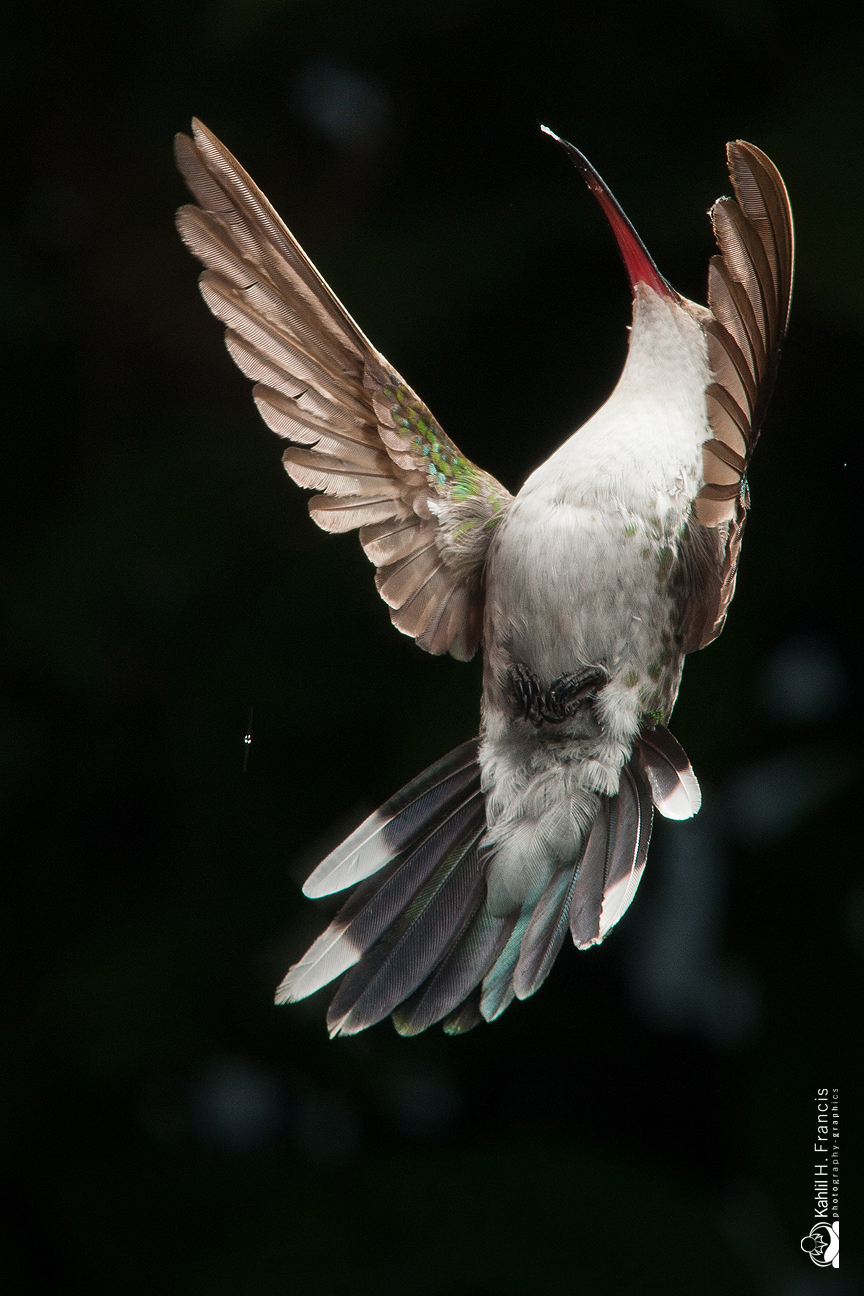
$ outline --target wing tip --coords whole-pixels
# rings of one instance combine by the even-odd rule
[[[215,135],[197,116],[193,116],[191,120],[191,127],[194,140],[196,144],[202,141],[222,147],[219,140]]]
[[[182,131],[177,131],[173,138],[175,160],[179,163],[183,153],[189,149],[194,149],[194,141],[189,135]]]
[[[730,165],[730,173],[733,162],[743,157],[751,159],[762,165],[770,174],[775,175],[782,185],[782,178],[776,166],[765,152],[757,146],[743,139],[735,139],[728,142],[726,146],[727,161]]]
[[[778,167],[764,151],[747,141],[737,139],[727,143],[726,148],[727,165],[739,205],[749,220],[748,205],[741,191],[742,171],[746,168],[747,176],[756,186],[765,202],[767,190],[773,190],[773,195],[780,203],[782,233],[788,241],[787,253],[789,260],[789,291],[791,296],[792,275],[794,263],[794,224],[788,190]],[[775,237],[780,238],[781,230],[774,229]]]

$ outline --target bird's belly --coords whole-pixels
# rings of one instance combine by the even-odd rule
[[[628,515],[560,502],[542,508],[526,500],[507,522],[490,562],[487,577],[487,649],[526,665],[542,680],[551,680],[580,668],[601,667],[610,678],[623,671],[647,672],[664,639],[668,640],[670,620],[675,613],[667,582],[674,555],[674,539],[667,529],[635,521]]]
[[[536,794],[544,805],[549,797],[617,791],[621,768],[647,715],[656,723],[667,718],[677,694],[682,658],[675,631],[676,609],[668,578],[674,559],[674,518],[663,526],[619,512],[561,502],[541,504],[529,499],[516,501],[498,535],[488,563],[484,645],[484,742],[480,752],[489,822],[505,821]]]

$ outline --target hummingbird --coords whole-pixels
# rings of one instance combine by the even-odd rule
[[[718,637],[733,593],[749,497],[746,474],[773,385],[788,316],[793,272],[793,225],[784,180],[763,151],[741,140],[726,145],[733,196],[720,198],[709,211],[719,251],[709,262],[707,308],[683,297],[663,277],[606,183],[578,149],[543,126],[570,158],[609,219],[631,285],[633,309],[626,363],[611,396],[513,494],[464,455],[417,394],[360,330],[257,186],[221,142],[195,119],[192,137],[176,136],[176,162],[196,201],[177,212],[179,235],[204,266],[199,285],[208,308],[226,325],[226,348],[254,386],[252,395],[268,427],[289,442],[282,459],[291,479],[316,493],[308,503],[312,519],[327,532],[357,531],[394,625],[427,652],[467,661],[483,646],[483,690],[479,735],[439,760],[386,802],[315,868],[302,889],[309,898],[351,890],[339,913],[278,986],[276,1003],[298,1001],[341,976],[326,1019],[331,1035],[352,1035],[390,1016],[400,1034],[411,1036],[438,1022],[452,1036],[499,1017],[514,1000],[530,997],[545,980],[568,932],[582,951],[603,941],[631,904],[645,866],[654,810],[673,820],[696,814],[702,795],[688,758],[667,727],[679,691],[684,657]]]

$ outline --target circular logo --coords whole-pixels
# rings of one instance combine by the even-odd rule
[[[818,1223],[811,1229],[810,1233],[801,1240],[801,1248],[809,1254],[813,1263],[820,1267],[839,1267],[839,1221],[832,1224],[827,1224]]]

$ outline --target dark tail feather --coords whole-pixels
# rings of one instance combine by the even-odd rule
[[[353,1034],[381,1020],[413,993],[439,961],[465,917],[475,909],[485,890],[484,864],[478,847],[486,825],[483,803],[479,793],[472,800],[473,809],[465,831],[403,913],[342,981],[328,1012],[327,1023],[332,1035]]]
[[[530,922],[533,906],[529,903],[516,915],[515,922],[510,935],[499,956],[483,980],[480,1002],[480,1012],[485,1020],[491,1022],[501,1015],[512,1002],[515,997],[513,978],[518,961],[523,938]]]
[[[391,926],[408,907],[417,893],[451,852],[473,832],[475,836],[484,823],[483,800],[479,785],[479,771],[475,763],[470,784],[462,790],[457,804],[447,803],[445,807],[436,804],[426,823],[417,831],[412,845],[386,863],[376,876],[367,879],[357,887],[331,924],[306,953],[290,970],[277,991],[277,1003],[295,1001],[308,996],[354,965]]]
[[[675,820],[689,819],[699,811],[701,804],[701,793],[698,782],[683,748],[663,725],[644,732],[637,741],[634,754],[650,786],[651,797],[656,808],[665,817]]]
[[[688,758],[679,743],[663,725],[642,733],[623,772],[618,797],[604,798],[579,871],[570,909],[570,928],[577,948],[586,948],[601,941],[631,903],[645,864],[652,826],[652,803],[666,817],[685,820],[698,812],[702,795]]]
[[[623,768],[617,796],[603,798],[587,841],[571,863],[554,871],[525,928],[512,978],[513,994],[522,1000],[535,993],[546,979],[570,927],[576,945],[582,949],[599,942],[623,915],[632,900],[643,871],[650,838],[653,811],[649,782],[634,758]]]
[[[571,896],[569,918],[572,937],[577,948],[585,949],[598,942],[608,857],[611,822],[611,799],[604,796],[588,840]]]
[[[477,741],[468,742],[432,766],[377,811],[317,868],[304,889],[308,894],[321,895],[358,883],[340,913],[288,974],[277,992],[277,1002],[302,999],[346,971],[327,1018],[332,1034],[353,1034],[392,1014],[397,1030],[411,1036],[442,1020],[447,1034],[459,1034],[501,1015],[514,997],[525,998],[537,991],[551,969],[569,927],[578,949],[601,942],[631,904],[645,865],[655,804],[668,817],[685,818],[699,809],[699,789],[684,752],[664,727],[643,733],[622,773],[617,795],[599,797],[599,809],[586,841],[567,864],[557,866],[536,903],[526,899],[520,911],[496,918],[486,907],[485,809],[477,758]]]
[[[653,811],[650,788],[637,763],[631,760],[623,769],[618,794],[615,799],[617,812],[614,816],[614,836],[610,837],[602,912],[600,916],[599,937],[602,940],[623,915],[633,899],[644,869],[652,829]]]
[[[464,792],[476,782],[478,739],[473,739],[454,750],[430,767],[402,789],[359,826],[346,840],[321,862],[306,881],[302,891],[311,898],[318,898],[352,886],[377,872],[412,842],[417,833],[427,829],[433,816],[459,803]]]
[[[481,1023],[484,1019],[480,1010],[481,989],[478,985],[461,1006],[449,1015],[443,1023],[443,1029],[446,1034],[453,1036],[466,1033]]]
[[[464,1024],[457,1027],[457,1019],[463,1022],[462,1009],[455,1011],[465,1001],[477,999],[476,1025],[481,1019],[479,1012],[479,994],[473,993],[501,952],[515,924],[515,915],[498,919],[488,911],[481,894],[480,904],[457,932],[449,950],[421,987],[393,1013],[394,1024],[401,1035],[414,1035],[446,1017],[444,1029],[452,1035],[471,1028]]]
[[[513,990],[517,998],[524,999],[535,993],[547,977],[563,943],[567,931],[571,900],[579,867],[578,863],[556,870],[536,906],[521,941],[518,961],[513,974]]]
[[[570,907],[570,928],[576,947],[584,949],[601,942],[626,911],[634,896],[643,872],[650,839],[653,815],[650,786],[637,758],[632,758],[622,771],[618,794],[614,797],[604,797],[588,842],[574,889]]]

